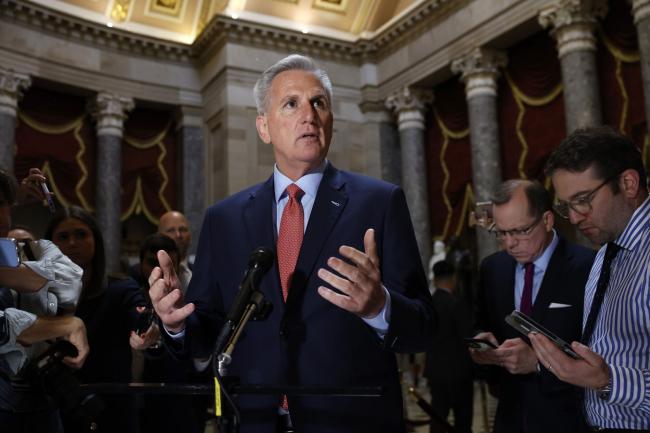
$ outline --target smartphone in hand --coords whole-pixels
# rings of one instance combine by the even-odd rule
[[[515,310],[509,315],[504,320],[511,326],[527,337],[530,332],[535,332],[544,335],[563,351],[563,352],[575,359],[584,359],[572,349],[570,344],[566,342],[559,337],[543,327],[543,326],[519,311]]]
[[[498,347],[488,340],[484,339],[470,338],[464,338],[465,343],[467,344],[469,348],[474,349],[480,351],[485,351],[495,349]]]
[[[11,238],[0,238],[0,267],[18,267],[20,264],[20,260],[18,252],[18,245],[15,239]]]

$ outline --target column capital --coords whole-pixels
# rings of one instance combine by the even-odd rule
[[[555,3],[541,10],[538,17],[538,21],[543,28],[550,28],[557,41],[558,51],[560,58],[572,52],[581,51],[595,51],[597,42],[594,33],[598,18],[602,18],[607,14],[608,8],[606,0],[557,0]]]
[[[202,127],[204,123],[203,119],[203,115],[202,108],[198,107],[183,106],[179,106],[175,113],[176,128],[177,130],[186,127]]]
[[[28,75],[16,72],[10,69],[7,69],[0,67],[0,113],[8,114],[12,117],[16,117],[18,100],[22,97],[22,93],[31,86],[31,79]]]
[[[497,96],[497,79],[500,75],[499,68],[504,68],[507,64],[507,57],[505,52],[486,48],[476,48],[468,53],[452,62],[451,67],[452,72],[456,74],[461,74],[461,79],[465,84],[465,91],[467,100],[480,95],[484,95]]]
[[[433,93],[429,90],[406,86],[394,92],[386,100],[385,104],[388,109],[398,114],[398,130],[413,128],[425,130],[424,117],[424,112],[427,105],[433,103]]]
[[[632,7],[632,11],[634,18],[635,25],[636,24],[645,19],[650,17],[650,0],[628,0]]]
[[[134,102],[132,98],[117,95],[106,92],[99,92],[91,106],[90,110],[97,123],[97,135],[110,135],[122,137],[123,133],[124,122],[128,112],[134,108]]]

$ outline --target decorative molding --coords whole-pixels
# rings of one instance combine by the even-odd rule
[[[387,108],[398,114],[398,130],[402,130],[414,128],[419,129],[425,129],[424,115],[425,107],[433,102],[433,91],[405,86],[388,97],[385,104]]]
[[[209,8],[201,10],[199,23],[205,26],[192,45],[172,42],[105,26],[33,3],[16,0],[0,0],[0,18],[24,24],[104,49],[108,48],[141,56],[180,62],[185,62],[202,56],[225,41],[272,47],[287,50],[294,49],[312,55],[357,63],[378,58],[402,43],[404,39],[429,26],[443,14],[456,7],[464,4],[469,0],[427,0],[384,28],[366,37],[358,37],[352,41],[345,41],[336,38],[302,33],[297,31],[220,15],[216,15],[205,25],[201,20],[206,20]]]
[[[17,105],[18,101],[22,96],[23,91],[30,87],[31,83],[31,79],[28,75],[16,72],[10,69],[7,69],[0,67],[0,113],[7,114],[12,117],[16,117],[17,111]]]
[[[97,96],[93,104],[90,108],[91,113],[97,122],[97,135],[110,135],[119,137],[123,136],[124,121],[128,112],[134,108],[134,103],[133,99],[105,92],[100,92]]]
[[[466,99],[469,100],[477,96],[484,95],[497,96],[497,79],[500,75],[499,68],[504,68],[507,64],[507,57],[505,52],[484,48],[475,48],[471,52],[452,62],[451,67],[452,72],[456,74],[461,74],[461,79],[465,84]]]
[[[578,51],[596,51],[597,41],[593,31],[598,23],[597,18],[603,18],[607,13],[608,9],[606,0],[559,0],[554,4],[541,10],[538,17],[538,21],[543,28],[551,28],[551,34],[557,39],[558,53],[560,58],[570,53]]]
[[[650,0],[632,0],[632,12],[634,17],[634,21],[637,25],[643,20],[650,17]]]
[[[56,34],[83,43],[103,49],[111,49],[141,56],[186,63],[192,58],[192,51],[190,46],[136,34],[115,28],[111,28],[31,3],[15,0],[0,0],[0,20],[7,20],[37,28],[45,32]]]

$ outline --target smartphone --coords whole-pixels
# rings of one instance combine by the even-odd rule
[[[18,251],[18,245],[15,239],[11,238],[0,238],[0,267],[17,267],[20,265],[20,261]]]
[[[498,349],[493,343],[488,340],[484,339],[468,338],[464,338],[465,343],[471,348],[480,351],[485,351],[493,349]]]
[[[511,326],[526,336],[531,332],[535,332],[544,335],[563,351],[568,355],[575,359],[584,359],[572,349],[569,343],[566,342],[559,337],[543,327],[543,326],[536,322],[531,318],[516,310],[514,310],[510,315],[506,316],[505,321]]]

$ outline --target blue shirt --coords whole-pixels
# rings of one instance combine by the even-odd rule
[[[543,280],[547,267],[559,241],[559,239],[554,229],[553,232],[553,238],[549,244],[538,258],[533,261],[534,267],[532,294],[532,305],[535,301]],[[524,265],[517,262],[515,274],[515,309],[520,310],[521,297],[523,293],[525,272]]]
[[[282,213],[288,201],[288,196],[286,189],[290,184],[294,183],[300,187],[304,193],[300,200],[303,208],[304,218],[304,222],[303,229],[306,231],[317,193],[324,171],[328,163],[325,159],[322,164],[317,168],[309,172],[294,182],[282,173],[275,164],[273,173],[274,181],[275,203],[274,212],[275,232],[276,236],[278,235],[281,221]],[[384,307],[376,317],[370,319],[362,318],[364,322],[373,328],[381,338],[387,333],[390,320],[390,307],[391,301],[389,293],[384,286],[386,297],[386,302]]]
[[[585,408],[588,422],[593,426],[616,429],[650,429],[650,199],[646,199],[642,205],[635,211],[623,232],[614,242],[622,247],[612,263],[610,279],[591,339],[591,349],[603,357],[609,366],[611,382],[611,394],[608,401],[601,400],[593,389],[585,389]],[[599,251],[592,267],[585,291],[583,328],[589,314],[600,274],[606,248],[604,245]]]

